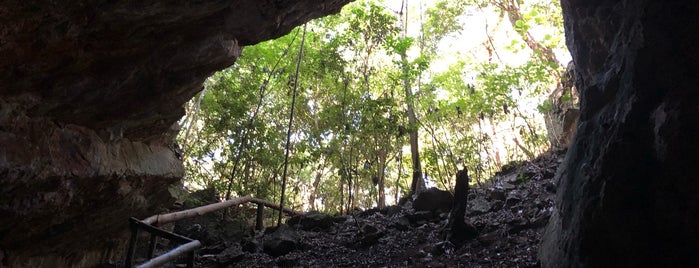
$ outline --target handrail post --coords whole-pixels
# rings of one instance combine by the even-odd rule
[[[152,233],[151,232],[149,248],[148,250],[148,254],[147,258],[150,259],[152,259],[154,255],[155,250],[157,243],[157,238],[156,234]],[[157,227],[158,227],[156,223],[152,226]]]
[[[129,221],[130,225],[131,233],[128,249],[125,260],[124,267],[130,268],[134,266],[133,265],[136,249],[139,228],[136,222],[135,223],[132,217]]]
[[[192,251],[188,254],[188,258],[187,267],[190,268],[194,268],[195,254],[195,253],[196,252]]]

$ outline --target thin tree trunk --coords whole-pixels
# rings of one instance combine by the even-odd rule
[[[418,129],[414,105],[414,97],[412,93],[410,82],[408,61],[407,56],[405,51],[400,53],[402,68],[402,79],[407,107],[409,129],[409,141],[411,149],[412,171],[411,196],[416,194],[422,191],[426,188],[422,173],[418,144]],[[408,5],[406,0],[404,7],[405,20],[403,24],[403,37],[404,39],[407,35]]]
[[[319,162],[318,166],[314,180],[312,184],[312,189],[310,189],[309,200],[309,204],[310,210],[316,210],[315,202],[316,198],[316,193],[322,177],[324,173],[325,166],[325,162],[322,158],[320,164]]]
[[[379,170],[378,171],[378,208],[382,210],[385,206],[385,198],[386,200],[385,193],[385,168],[387,157],[387,153],[383,150],[379,152],[379,157],[377,165]]]
[[[343,176],[340,176],[339,184],[338,188],[340,192],[340,202],[339,211],[340,215],[343,215],[344,213],[344,180]]]
[[[259,90],[259,95],[258,102],[255,109],[248,122],[248,125],[244,133],[239,146],[238,150],[236,152],[236,156],[234,161],[234,165],[230,174],[229,181],[227,187],[225,198],[226,200],[230,200],[231,197],[233,181],[237,172],[237,170],[242,154],[247,148],[248,143],[248,139],[254,125],[254,121],[259,113],[262,106],[266,90],[269,83],[279,64],[289,51],[291,46],[295,40],[298,32],[292,39],[287,48],[283,53],[281,57],[275,62],[275,64],[260,87]]]
[[[298,84],[298,79],[301,61],[303,55],[303,51],[306,35],[306,24],[304,24],[302,39],[297,60],[296,70],[295,74],[294,83],[290,113],[286,139],[285,152],[284,168],[282,178],[282,184],[279,207],[282,209],[284,208],[284,204],[288,167],[288,161],[290,150],[290,138],[292,130],[295,106]],[[278,217],[277,226],[280,226],[282,221],[282,213],[280,210]]]
[[[352,160],[354,148],[353,148],[351,142],[350,145],[350,150],[347,169],[347,176],[348,184],[347,182],[348,190],[348,197],[346,211],[348,213],[350,213],[353,205],[353,199],[354,201],[353,192],[353,183],[352,164]]]
[[[451,160],[453,170],[459,170],[458,168],[457,161],[452,149],[452,145],[448,141],[452,140],[449,134],[444,127],[443,123],[440,127],[443,131],[446,145],[445,145],[447,150],[449,154],[450,162]]]
[[[397,205],[399,201],[400,185],[400,180],[402,176],[402,156],[403,158],[402,151],[402,138],[399,138],[398,144],[400,145],[396,148],[399,148],[397,163],[398,163],[398,174],[395,183],[395,194],[394,198]]]
[[[516,136],[515,138],[514,136],[513,140],[518,148],[520,148],[528,158],[529,159],[531,160],[536,158],[537,157],[533,153],[520,143]]]
[[[492,118],[488,118],[492,134],[490,141],[494,151],[495,151],[495,163],[497,167],[498,167],[502,166],[502,162],[500,158],[499,150],[500,149],[495,147],[495,143],[494,140],[497,136],[497,134],[494,122],[493,122]]]
[[[204,86],[204,87],[197,98],[197,100],[194,108],[193,109],[191,117],[188,123],[183,142],[183,153],[186,155],[182,155],[183,159],[185,158],[188,151],[189,138],[192,128],[192,126],[196,123],[202,100],[208,90],[208,87]]]
[[[437,138],[434,127],[429,124],[425,124],[426,128],[429,133],[431,137],[432,146],[434,154],[439,157],[436,162],[436,165],[438,180],[442,185],[446,189],[448,189],[448,178],[444,174],[442,171],[442,166],[446,167],[441,143]],[[442,165],[439,164],[439,161],[441,161]]]
[[[559,64],[552,49],[540,43],[533,37],[529,31],[524,30],[522,31],[517,31],[520,35],[523,40],[527,45],[531,49],[535,52],[539,52],[544,60],[554,63]],[[524,21],[519,6],[518,1],[514,0],[498,0],[496,1],[492,1],[492,3],[506,13],[511,24],[513,28],[516,28],[516,21]],[[560,77],[560,73],[555,74],[557,78]]]

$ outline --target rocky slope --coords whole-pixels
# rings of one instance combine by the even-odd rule
[[[553,210],[553,199],[556,188],[552,181],[557,167],[562,160],[562,155],[552,154],[509,168],[497,176],[491,186],[470,190],[466,220],[479,232],[477,239],[462,241],[463,245],[455,245],[445,240],[444,228],[448,215],[439,206],[418,204],[419,200],[400,206],[392,206],[382,210],[374,209],[355,213],[349,216],[332,216],[316,213],[290,219],[279,229],[271,228],[252,237],[241,239],[231,239],[230,232],[241,229],[237,227],[222,228],[212,224],[207,218],[220,219],[220,216],[206,216],[178,228],[186,235],[205,241],[205,246],[198,252],[197,267],[453,267],[538,267],[537,252],[543,230]],[[435,194],[429,199],[429,204],[437,204],[446,197]],[[162,244],[160,250],[165,251],[174,245]]]

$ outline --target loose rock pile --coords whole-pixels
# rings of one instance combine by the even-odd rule
[[[197,267],[363,267],[370,266],[393,267],[538,267],[537,251],[543,229],[552,213],[555,188],[553,177],[563,155],[551,154],[529,162],[525,162],[497,175],[488,187],[470,189],[466,221],[478,231],[478,238],[465,241],[459,248],[445,239],[444,227],[447,221],[449,208],[443,205],[451,196],[449,192],[432,189],[417,197],[415,201],[403,205],[357,212],[352,215],[332,216],[320,213],[309,213],[304,216],[289,218],[286,223],[278,228],[269,228],[264,232],[240,241],[223,241],[211,242],[198,252]]]

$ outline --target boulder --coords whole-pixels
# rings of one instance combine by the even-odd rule
[[[234,244],[227,248],[220,253],[215,256],[216,263],[220,266],[230,266],[235,263],[238,262],[244,258],[244,254],[239,244]]]
[[[293,226],[299,226],[302,230],[307,231],[319,231],[328,229],[334,225],[335,218],[327,214],[316,212],[310,212],[303,215],[298,215],[291,218],[287,220],[287,224]],[[345,222],[348,219],[343,218]]]
[[[403,216],[396,219],[396,221],[390,226],[400,231],[406,231],[411,229],[411,227],[410,220],[405,216]]]
[[[333,222],[338,223],[343,223],[347,221],[351,217],[347,215],[338,215],[333,217]]]
[[[409,221],[411,223],[418,226],[421,225],[425,224],[428,222],[434,221],[439,219],[438,215],[435,215],[435,213],[431,211],[417,211],[417,212],[410,214],[406,214],[405,216]]]
[[[259,243],[258,240],[254,239],[243,239],[241,242],[241,247],[243,251],[253,253],[257,252],[259,247]]]
[[[492,203],[485,200],[485,198],[479,196],[471,200],[469,200],[468,207],[469,205],[469,210],[467,211],[467,215],[471,216],[478,215],[486,213],[490,211],[492,207]]]
[[[504,201],[506,200],[506,196],[504,191],[501,189],[493,189],[489,191],[489,195],[490,200],[497,201],[495,200]]]
[[[288,226],[289,225],[281,225],[272,232],[267,234],[263,237],[263,251],[271,256],[276,257],[286,254],[296,249],[299,243],[300,237],[296,230]]]
[[[371,224],[364,224],[361,228],[361,235],[357,243],[362,247],[366,248],[371,246],[377,243],[382,236],[386,235],[384,231]]]
[[[435,188],[431,188],[426,190],[419,193],[415,199],[412,204],[413,208],[417,211],[433,211],[450,212],[453,202],[453,195],[448,191],[442,190]]]

